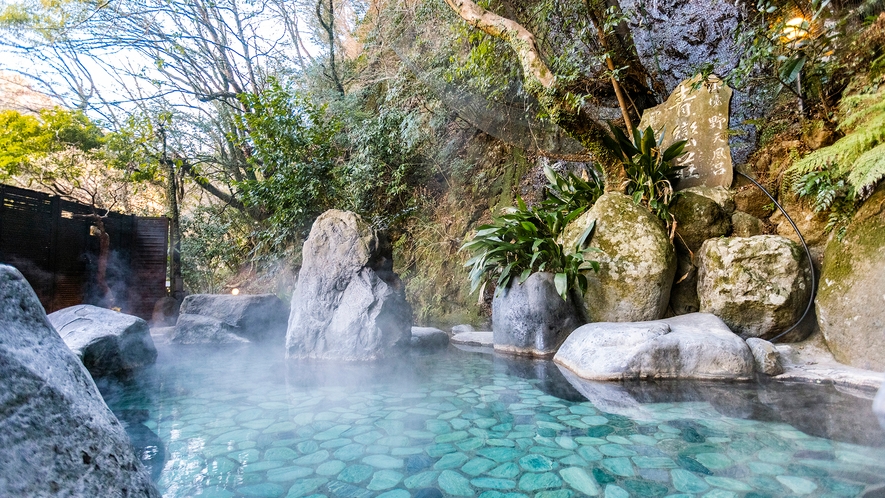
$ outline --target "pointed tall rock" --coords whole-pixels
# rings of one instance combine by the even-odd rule
[[[408,346],[411,336],[411,308],[405,299],[404,285],[393,269],[391,249],[385,235],[377,232],[356,213],[331,209],[317,218],[303,247],[303,262],[291,303],[291,309],[286,340],[286,353],[288,358],[338,359],[352,361],[375,360],[396,354],[400,348]]]

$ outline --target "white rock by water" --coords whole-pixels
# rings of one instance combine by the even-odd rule
[[[748,338],[746,342],[754,357],[757,371],[770,376],[780,375],[784,370],[780,360],[780,354],[771,342],[757,338]]]
[[[49,314],[48,319],[67,345],[81,360],[93,377],[128,372],[155,362],[157,354],[147,322],[141,318],[90,305],[76,305]]]
[[[432,327],[411,327],[411,347],[419,349],[433,349],[446,347],[449,343],[449,336],[442,330]]]
[[[463,332],[456,334],[451,338],[451,343],[468,346],[493,347],[494,343],[494,335],[492,331],[474,331],[472,332]]]
[[[685,379],[714,379],[747,380],[754,374],[754,359],[749,347],[720,320],[711,314],[694,313],[656,321],[618,323],[590,323],[575,330],[563,344],[555,356],[554,361],[572,371],[579,377],[592,380],[618,380],[656,378]]]
[[[0,264],[0,402],[0,497],[159,497],[146,470],[133,453],[129,440],[122,426],[107,407],[88,372],[50,324],[36,295],[19,272],[10,266]]]
[[[466,332],[472,332],[476,330],[472,325],[468,324],[459,324],[461,325],[456,325],[451,328],[451,335],[455,335],[459,333]]]

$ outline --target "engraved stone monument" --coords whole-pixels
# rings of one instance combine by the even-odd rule
[[[685,154],[676,160],[676,164],[685,167],[678,171],[674,189],[679,190],[695,186],[731,186],[733,175],[731,152],[728,143],[729,104],[733,91],[715,75],[711,75],[701,84],[699,75],[689,80],[683,81],[674,91],[665,103],[644,111],[640,123],[640,130],[651,126],[657,137],[664,131],[665,135],[662,145],[664,149],[677,140],[687,140]]]

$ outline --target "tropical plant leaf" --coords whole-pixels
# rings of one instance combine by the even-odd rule
[[[568,279],[567,274],[563,272],[559,272],[554,275],[554,284],[558,294],[565,300],[567,296],[568,284]]]
[[[662,155],[662,160],[665,162],[669,162],[683,154],[684,148],[687,143],[687,140],[681,140],[675,142],[668,147]]]
[[[579,237],[576,243],[575,248],[576,252],[583,250],[586,243],[591,234],[595,229],[596,225],[596,220],[593,220],[584,230]]]
[[[790,84],[795,81],[801,72],[807,60],[807,56],[803,53],[799,53],[789,58],[781,68],[780,71],[780,78],[784,84]]]
[[[532,272],[531,268],[527,268],[523,270],[523,271],[520,275],[519,279],[519,283],[524,283],[528,278],[531,274]]]

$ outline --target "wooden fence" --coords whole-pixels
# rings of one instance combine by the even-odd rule
[[[87,217],[93,213],[90,207],[38,192],[0,184],[0,262],[14,266],[27,278],[48,313],[77,304],[107,304],[98,288],[96,277],[99,249],[99,237],[94,235],[93,222]],[[110,241],[110,253],[106,280],[113,296],[113,305],[126,313],[150,319],[155,302],[166,295],[166,276],[168,245],[168,220],[164,217],[139,217],[111,212],[103,219]]]

